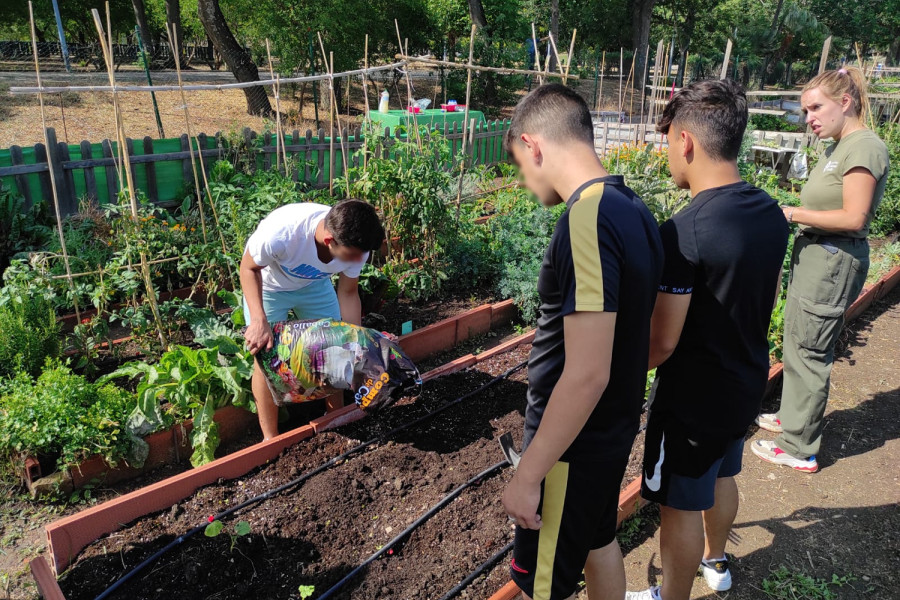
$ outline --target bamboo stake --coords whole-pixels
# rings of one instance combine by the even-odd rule
[[[407,86],[407,110],[413,105],[412,88],[411,79],[409,73],[409,65],[404,69]],[[412,118],[415,135],[419,149],[421,150],[422,146],[415,109],[413,111],[408,113]],[[402,56],[407,56],[408,48],[408,41],[405,46],[400,34],[398,21],[395,18],[395,28]]]
[[[59,205],[59,197],[55,177],[51,176],[50,179],[53,198],[57,229],[64,264],[66,271],[66,276],[73,299],[73,303],[77,320],[81,323],[81,312],[71,273],[71,267],[68,256]],[[36,31],[34,20],[32,3],[28,1],[32,47],[35,66],[35,70],[38,86],[41,87],[41,78],[36,39]],[[40,113],[45,145],[47,149],[47,161],[52,175],[53,169],[53,158],[54,154],[51,150],[47,130],[43,94],[39,94]]]
[[[624,63],[623,62],[624,49],[620,47],[620,52],[619,79],[618,106],[618,111],[620,116],[622,112],[622,106],[623,102],[622,97],[622,91]]]
[[[538,74],[537,76],[539,85],[543,85],[544,82],[543,77],[540,73],[541,72],[540,61],[540,52],[537,38],[536,34],[536,30],[534,22],[531,23],[533,46],[534,44],[535,54],[534,69]]]
[[[223,254],[227,254],[227,247],[218,216],[214,200],[212,197],[203,159],[203,149],[200,145],[199,137],[192,135],[190,114],[183,87],[183,81],[180,68],[180,48],[174,30],[170,31],[167,24],[167,33],[173,46],[175,59],[177,79],[181,92],[181,97],[185,118],[186,128],[189,144],[189,151],[197,192],[198,207],[201,221],[201,230],[203,234],[204,244],[208,243],[205,221],[202,196],[197,179],[197,170],[191,142],[192,138],[197,147],[197,156],[199,160],[200,170],[209,205],[212,211],[216,228],[222,249]],[[226,264],[232,284],[237,283],[230,264]]]
[[[633,112],[634,92],[634,84],[633,79],[635,67],[636,54],[637,50],[635,50],[633,54],[632,63],[629,75],[629,84],[626,84],[626,88],[631,90],[630,96],[629,115],[629,125],[632,121]]]
[[[600,84],[599,95],[597,99],[597,111],[600,112],[602,105],[603,89],[603,85],[605,74],[605,61],[606,51],[603,51],[602,58],[602,63],[600,75]]]
[[[195,193],[197,198],[200,215],[202,236],[204,244],[208,243],[208,237],[206,228],[205,217],[202,198],[202,192],[199,181],[197,166],[194,157],[193,145],[191,143],[192,134],[190,122],[189,110],[185,94],[182,90],[181,98],[185,121],[186,132],[188,139],[189,153],[195,187]],[[173,49],[174,59],[178,81],[181,82],[180,59],[179,50],[176,37],[168,22],[165,27]],[[200,153],[199,144],[198,145],[198,154]]]
[[[563,84],[565,85],[569,76],[570,66],[571,66],[574,49],[574,45],[576,37],[577,29],[573,28],[572,38],[571,39],[567,61],[565,69],[565,73],[563,79]]]
[[[365,102],[364,131],[364,135],[368,135],[373,128],[370,125],[370,109],[367,84],[367,76],[363,75],[363,86]],[[365,36],[364,55],[364,66],[365,70],[368,70],[368,41],[369,37],[367,33]],[[368,153],[365,147],[363,147],[363,174],[365,174],[367,169],[367,161]]]
[[[114,108],[118,142],[123,151],[125,178],[125,182],[130,198],[130,202],[133,222],[138,225],[139,221],[136,192],[131,172],[130,156],[124,151],[125,145],[124,128],[117,101],[114,101]],[[142,250],[140,254],[142,274],[149,304],[156,324],[160,340],[163,347],[168,347],[168,341],[163,326],[156,299],[156,293],[151,280],[146,253]],[[110,46],[107,39],[104,35],[103,27],[99,13],[96,9],[92,9],[95,26],[98,32],[111,86],[115,87],[114,63]],[[109,24],[109,5],[107,1],[107,19]],[[117,93],[113,91],[115,100]]]
[[[535,71],[512,68],[483,66],[474,64],[470,66],[463,63],[435,59],[428,56],[422,56],[414,57],[401,55],[404,59],[403,64],[409,64],[422,63],[432,65],[451,67],[463,70],[469,70],[491,72],[506,74],[534,75]],[[549,72],[547,65],[549,65],[550,54],[546,55],[545,68],[544,72],[538,71],[539,75],[560,79],[564,77],[564,73]],[[580,77],[576,75],[569,75],[569,79],[580,80]]]
[[[470,68],[467,73],[466,101],[464,111],[464,119],[461,155],[462,159],[459,178],[456,205],[457,203],[456,220],[458,225],[461,209],[461,205],[463,182],[465,174],[469,121],[469,110],[472,76],[472,71]],[[467,64],[471,67],[473,62],[474,45],[476,30],[476,25],[473,23],[471,27],[469,55]]]
[[[286,175],[288,169],[286,152],[284,148],[280,106],[280,86],[279,77],[274,72],[270,46],[270,40],[266,38],[266,45],[268,64],[271,78],[276,82],[273,87],[276,110],[276,170],[280,172],[281,163],[283,154]]]
[[[560,63],[558,50],[555,41],[553,37],[552,32],[548,33],[551,44],[555,58],[556,65],[560,73],[560,75],[564,75],[562,66]]]
[[[640,88],[641,98],[641,109],[640,122],[644,124],[644,116],[645,94],[645,89],[647,78],[650,57],[649,52],[650,47],[648,43],[646,48],[645,57],[644,62],[645,62],[643,75]]]
[[[333,52],[326,56],[323,40],[319,31],[318,38],[322,55],[330,76],[328,80],[331,100],[330,118],[329,163],[329,190],[332,195],[333,191],[334,168],[335,164],[334,157],[334,116],[337,111],[337,106],[333,83],[334,79]],[[342,156],[345,172],[347,167],[347,159],[343,136],[342,137],[341,146]],[[347,197],[350,197],[349,177],[345,177]]]
[[[67,144],[69,143],[67,129],[67,124],[65,115],[65,111],[63,93],[60,91],[59,95],[61,114],[62,122],[64,129],[64,135],[65,143]]]

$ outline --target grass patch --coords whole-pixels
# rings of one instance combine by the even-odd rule
[[[836,590],[857,579],[852,575],[840,576],[833,574],[830,580],[814,578],[798,571],[793,571],[782,565],[762,581],[762,591],[770,597],[779,600],[836,600],[838,596]]]

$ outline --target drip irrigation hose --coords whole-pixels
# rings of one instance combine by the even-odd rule
[[[443,596],[439,600],[450,600],[467,587],[477,578],[483,574],[487,569],[491,568],[505,555],[513,548],[513,542],[510,542],[485,561],[471,573]]]
[[[260,502],[300,484],[370,446],[385,440],[397,433],[425,421],[498,383],[527,365],[527,360],[521,362],[493,378],[478,388],[444,404],[429,413],[393,429],[370,440],[362,443],[327,461],[314,469],[301,475],[297,478],[243,502],[215,515],[213,520],[221,520],[244,508]],[[206,528],[208,522],[193,528],[173,540],[129,571],[95,598],[95,600],[106,600],[119,588],[145,568],[153,563],[169,551]]]
[[[318,600],[325,600],[336,593],[356,576],[359,572],[413,532],[417,528],[433,516],[462,493],[465,489],[481,482],[482,479],[505,467],[512,466],[504,460],[495,464],[476,475],[449,493],[445,497],[417,519],[401,532],[346,575],[337,583],[318,597]]]

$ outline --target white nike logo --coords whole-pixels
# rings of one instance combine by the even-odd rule
[[[654,492],[658,492],[661,486],[661,468],[664,458],[664,444],[665,436],[663,432],[662,439],[660,445],[660,451],[659,458],[656,464],[655,464],[653,476],[647,478],[645,472],[645,478],[644,483],[648,489]]]

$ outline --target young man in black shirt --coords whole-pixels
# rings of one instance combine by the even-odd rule
[[[759,410],[769,369],[767,333],[789,232],[781,210],[768,194],[741,180],[737,160],[748,116],[746,97],[740,85],[729,80],[693,82],[674,96],[664,110],[657,129],[668,136],[668,155],[671,173],[678,187],[691,190],[691,204],[660,227],[666,262],[651,325],[650,368],[659,365],[657,393],[651,407],[646,436],[642,496],[661,505],[661,533],[662,587],[628,595],[637,599],[687,600],[701,560],[704,577],[712,589],[723,592],[732,585],[724,548],[739,505],[735,475],[740,471],[744,437]]]
[[[544,257],[538,280],[541,314],[529,361],[529,383],[525,430],[525,449],[515,475],[502,497],[509,518],[517,524],[511,576],[527,596],[539,600],[562,600],[576,593],[583,571],[590,600],[623,600],[625,589],[624,565],[615,537],[619,489],[639,422],[645,382],[651,316],[662,266],[662,249],[656,225],[644,203],[619,178],[608,175],[594,150],[592,121],[586,103],[571,89],[554,84],[539,87],[518,103],[506,140],[508,151],[520,168],[526,185],[547,206],[567,202]]]

